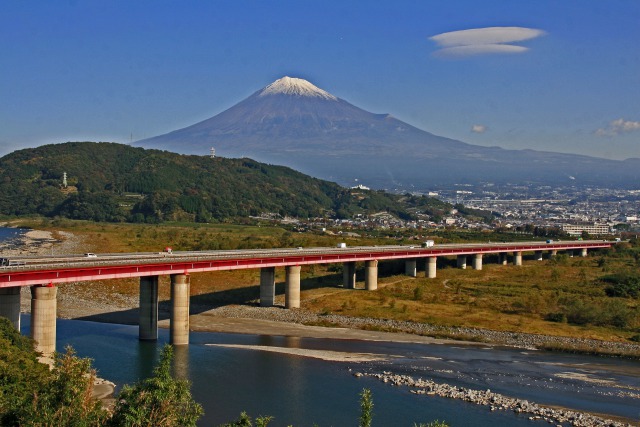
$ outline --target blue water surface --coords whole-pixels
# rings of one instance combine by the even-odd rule
[[[355,378],[353,372],[379,372],[386,370],[482,390],[487,389],[545,404],[558,405],[640,419],[637,399],[610,395],[608,387],[559,377],[561,373],[571,372],[612,379],[621,387],[611,387],[613,392],[640,386],[640,366],[638,362],[583,356],[575,356],[541,352],[525,352],[519,349],[356,341],[215,333],[191,332],[190,345],[175,348],[175,375],[191,380],[194,398],[204,406],[205,414],[199,426],[216,426],[236,418],[243,410],[254,416],[271,415],[276,418],[269,426],[358,426],[359,394],[365,387],[372,390],[374,403],[374,426],[408,426],[437,419],[446,421],[453,426],[504,426],[547,425],[540,421],[530,421],[527,415],[517,415],[511,412],[490,411],[488,407],[437,397],[411,394],[407,387],[395,387],[371,378]],[[57,345],[60,351],[67,345],[73,346],[81,356],[92,358],[100,375],[120,385],[133,382],[149,375],[163,345],[168,342],[168,331],[160,329],[158,342],[139,342],[137,326],[131,326],[59,319]],[[362,363],[331,362],[304,357],[253,350],[217,347],[206,344],[239,344],[371,353],[389,355],[389,361]],[[29,333],[29,315],[22,315],[23,333]]]

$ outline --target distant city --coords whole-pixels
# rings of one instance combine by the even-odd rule
[[[499,215],[497,224],[506,228],[512,228],[528,224],[539,227],[557,227],[571,235],[579,235],[584,231],[592,235],[613,234],[622,231],[640,231],[638,220],[640,213],[640,190],[627,190],[619,189],[569,186],[563,187],[513,185],[495,186],[485,185],[481,186],[457,186],[453,189],[438,191],[430,194],[450,203],[460,203],[470,208],[489,210]]]
[[[640,189],[636,190],[569,186],[557,187],[515,184],[498,185],[485,183],[477,185],[456,185],[431,191],[413,192],[412,195],[425,195],[436,198],[454,205],[462,204],[466,208],[492,212],[496,217],[491,223],[471,220],[454,209],[440,220],[435,221],[427,215],[415,212],[417,219],[403,220],[383,211],[372,215],[359,215],[350,219],[311,221],[306,226],[321,227],[331,225],[345,228],[360,229],[398,229],[402,228],[417,229],[459,228],[473,230],[526,232],[534,228],[558,229],[570,236],[579,237],[586,233],[591,236],[618,235],[623,232],[640,233]],[[290,218],[283,219],[274,214],[265,214],[262,218],[293,224],[305,222],[298,219]],[[352,186],[352,190],[369,190],[365,185]],[[347,233],[347,236],[358,237],[358,233]]]

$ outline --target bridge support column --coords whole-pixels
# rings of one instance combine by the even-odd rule
[[[409,259],[405,260],[405,275],[411,277],[417,277],[417,262],[415,258],[413,259]]]
[[[473,267],[474,270],[482,270],[483,264],[483,255],[480,253],[476,254],[474,254],[472,267]]]
[[[173,345],[187,345],[189,342],[189,314],[190,292],[190,277],[185,274],[175,274],[171,276],[171,306],[170,329],[170,343]]]
[[[10,320],[16,329],[16,330],[20,331],[20,295],[21,287],[8,287],[4,288],[0,288],[0,317],[4,317]]]
[[[355,262],[344,262],[343,265],[343,287],[346,289],[355,289],[356,275],[356,266]]]
[[[535,260],[540,261],[544,260],[543,259],[543,252],[541,251],[535,251]]]
[[[506,252],[503,252],[499,253],[499,263],[502,265],[507,265],[508,263],[508,255]]]
[[[458,255],[457,258],[457,267],[461,269],[466,269],[467,257],[466,255]]]
[[[31,337],[35,342],[35,347],[36,351],[41,352],[44,358],[49,358],[56,351],[56,335],[57,287],[53,286],[36,285],[31,287],[32,300],[31,301]]]
[[[574,257],[575,253],[575,251],[571,249],[569,250],[567,250],[568,256],[572,258]]]
[[[580,249],[580,256],[583,257],[587,257],[588,253],[588,249],[587,248],[584,248]]]
[[[294,308],[300,308],[300,278],[301,266],[285,266],[285,308],[289,309]]]
[[[522,252],[514,252],[514,255],[513,264],[517,266],[521,266],[522,264]]]
[[[368,291],[372,291],[377,289],[378,273],[378,260],[371,260],[369,261],[365,261],[365,289]]]
[[[275,267],[264,267],[260,269],[260,307],[270,307],[274,306],[275,300]]]
[[[427,260],[426,277],[429,278],[436,278],[437,266],[437,257],[428,257]]]
[[[139,340],[157,340],[158,336],[157,328],[158,324],[158,290],[159,276],[144,276],[140,278],[139,301]]]
[[[557,256],[557,252],[559,251],[555,250],[552,250],[550,251],[549,252],[549,259],[553,258],[553,257]]]

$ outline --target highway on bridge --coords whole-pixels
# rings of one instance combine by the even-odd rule
[[[0,257],[0,316],[6,317],[20,330],[21,287],[31,286],[31,335],[36,343],[36,349],[48,357],[55,351],[56,339],[57,283],[139,277],[139,339],[144,340],[157,340],[159,275],[169,275],[171,280],[170,342],[174,345],[187,345],[189,337],[190,273],[239,269],[260,269],[260,305],[266,307],[275,305],[275,267],[285,267],[285,309],[300,308],[300,273],[302,265],[343,263],[343,285],[345,289],[354,289],[356,280],[356,262],[364,262],[365,278],[365,290],[372,291],[377,289],[378,261],[402,259],[405,263],[405,274],[414,278],[417,274],[417,259],[422,258],[426,260],[425,276],[435,278],[438,257],[456,256],[458,268],[466,268],[467,257],[471,256],[473,269],[482,270],[483,255],[499,253],[499,263],[506,264],[509,253],[515,266],[522,265],[522,252],[533,252],[535,260],[542,260],[543,251],[554,257],[558,251],[578,252],[582,256],[587,256],[587,250],[612,247],[613,241],[577,241],[449,244],[418,246],[381,246],[347,247],[343,244],[330,248],[262,249],[250,250],[134,253],[79,254],[75,255],[28,257]]]
[[[448,244],[437,244],[431,247],[411,246],[388,246],[334,247],[208,251],[87,254],[5,258],[12,264],[0,267],[0,287],[10,287],[149,276],[193,273],[211,271],[337,263],[362,261],[424,258],[484,254],[579,250],[611,247],[615,242],[599,240],[570,241],[491,243]]]

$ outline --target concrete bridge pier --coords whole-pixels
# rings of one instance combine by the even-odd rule
[[[139,301],[139,340],[157,340],[158,336],[157,328],[158,326],[158,290],[159,276],[144,276],[140,278]]]
[[[542,261],[543,259],[543,252],[541,251],[535,251],[535,255],[534,256],[536,261]]]
[[[300,278],[301,266],[285,266],[285,308],[289,309],[296,308],[300,308]]]
[[[559,251],[556,250],[553,250],[549,251],[548,255],[549,259],[551,259],[556,256],[557,256],[557,252]]]
[[[343,287],[346,289],[355,289],[356,277],[356,262],[344,262],[343,265]]]
[[[588,253],[588,249],[587,248],[584,248],[580,249],[580,256],[583,257],[587,257]]]
[[[508,263],[508,254],[505,252],[500,252],[499,255],[499,263],[502,265],[507,265]]]
[[[457,268],[464,269],[466,269],[467,257],[466,255],[458,255],[457,258]]]
[[[175,345],[187,345],[189,342],[189,314],[190,292],[190,277],[186,274],[173,274],[171,277],[171,306],[170,329],[170,344]]]
[[[378,260],[371,260],[369,261],[365,261],[365,289],[368,291],[372,291],[377,289],[378,271]]]
[[[518,251],[520,252],[514,252],[514,258],[513,262],[515,266],[522,266],[522,252]]]
[[[35,350],[42,353],[44,358],[49,358],[56,351],[56,332],[57,296],[57,287],[50,285],[36,285],[31,287],[32,300],[31,301],[31,337],[35,342]]]
[[[264,267],[260,269],[260,307],[270,307],[274,306],[275,300],[275,267]]]
[[[417,277],[417,262],[415,258],[411,259],[409,259],[405,260],[405,275],[411,277]]]
[[[20,295],[21,287],[8,287],[4,288],[0,288],[0,317],[4,317],[10,320],[16,329],[16,330],[20,331]]]
[[[482,270],[483,266],[483,254],[479,253],[478,254],[474,254],[472,262],[472,268],[475,270]]]
[[[437,257],[428,257],[427,260],[426,277],[429,278],[436,278],[437,270]]]

